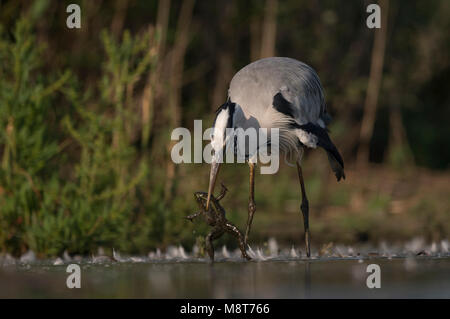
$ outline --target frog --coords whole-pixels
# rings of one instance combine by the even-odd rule
[[[220,204],[220,200],[224,198],[227,192],[227,188],[222,184],[221,193],[216,197],[211,195],[209,208],[206,208],[208,193],[199,191],[194,193],[194,197],[200,210],[193,214],[185,217],[187,220],[192,221],[199,216],[203,216],[207,224],[213,228],[206,236],[205,241],[206,250],[210,258],[211,262],[214,262],[214,252],[213,241],[221,237],[226,232],[231,234],[238,240],[241,253],[244,259],[251,260],[247,253],[245,248],[246,246],[243,235],[235,225],[227,219],[225,209]]]

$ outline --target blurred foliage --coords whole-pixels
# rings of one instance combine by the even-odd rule
[[[168,1],[23,1],[0,1],[0,251],[18,255],[30,249],[43,255],[60,255],[65,249],[70,253],[88,254],[102,247],[134,253],[178,243],[191,247],[207,229],[203,222],[189,223],[182,218],[196,209],[191,193],[207,188],[208,165],[179,165],[173,168],[170,163],[170,134],[174,124],[193,129],[193,120],[201,118],[211,124],[218,103],[224,100],[230,76],[259,55],[266,11],[264,1],[195,2],[184,51],[179,35],[189,12],[185,2],[169,2],[166,27],[162,8]],[[449,91],[450,61],[450,1],[391,1],[384,70],[376,121],[370,147],[370,160],[378,164],[364,171],[351,170],[358,145],[359,128],[368,80],[373,33],[365,25],[367,0],[344,5],[335,1],[287,1],[277,3],[275,54],[296,58],[313,66],[318,72],[325,88],[328,107],[334,119],[330,128],[333,139],[343,154],[348,168],[345,183],[335,183],[322,152],[307,152],[305,163],[306,185],[310,202],[313,242],[403,240],[416,236],[438,241],[449,236],[450,215],[448,166],[450,161]],[[251,238],[256,242],[274,236],[281,241],[298,243],[303,229],[299,209],[300,193],[295,170],[284,165],[276,176],[256,175],[257,212]],[[221,178],[231,191],[223,201],[229,218],[239,225],[245,224],[248,190],[248,167],[244,164],[223,166]],[[65,28],[66,6],[73,2],[80,4],[82,11],[82,29]],[[393,114],[400,117],[398,130],[404,133],[399,143],[393,143]],[[172,96],[180,94],[179,114],[174,121]],[[233,239],[225,236],[218,243],[235,246]],[[428,169],[441,169],[439,174]]]
[[[138,187],[144,187],[143,179],[148,173],[147,157],[137,158],[135,150],[129,142],[129,132],[125,124],[131,125],[137,118],[135,114],[130,114],[124,107],[127,102],[126,90],[136,83],[149,66],[152,58],[148,45],[148,35],[133,38],[127,31],[118,43],[105,32],[101,35],[106,57],[103,67],[103,76],[95,93],[81,95],[76,82],[69,71],[58,77],[48,84],[37,70],[44,51],[30,31],[30,26],[26,19],[20,19],[14,31],[14,42],[2,41],[3,54],[2,60],[1,111],[2,129],[1,142],[4,147],[2,159],[1,182],[0,246],[14,253],[22,252],[28,248],[41,253],[56,255],[67,249],[69,253],[87,253],[100,245],[112,246],[124,250],[136,249],[136,243],[143,235],[147,244],[151,233],[157,240],[158,215],[139,212]],[[71,116],[52,113],[52,107],[60,102],[70,106]],[[77,149],[78,158],[70,160],[67,151],[69,147]],[[84,108],[94,96],[98,96],[96,103],[91,109]],[[70,171],[63,171],[66,164]],[[49,117],[53,126],[48,125]]]

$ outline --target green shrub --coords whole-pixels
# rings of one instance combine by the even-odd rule
[[[42,255],[57,255],[63,252],[87,254],[102,245],[132,251],[152,246],[152,240],[161,240],[164,221],[159,216],[164,209],[159,201],[143,200],[142,194],[149,185],[144,179],[148,174],[148,157],[137,155],[128,125],[133,125],[139,121],[139,114],[133,111],[133,87],[149,68],[153,58],[148,33],[134,38],[126,31],[121,42],[117,42],[104,31],[101,36],[106,55],[102,68],[103,74],[99,85],[83,95],[76,79],[70,72],[46,74],[39,64],[46,49],[37,42],[26,19],[21,19],[17,24],[11,41],[3,32],[1,37],[0,112],[0,146],[1,152],[0,193],[0,249],[17,255],[30,248]],[[56,105],[64,105],[64,112],[55,111]]]

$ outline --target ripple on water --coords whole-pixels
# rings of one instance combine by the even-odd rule
[[[137,263],[156,263],[173,262],[178,263],[185,262],[189,263],[194,262],[209,262],[209,257],[200,255],[200,248],[196,244],[190,251],[186,251],[182,245],[168,247],[163,253],[159,248],[154,251],[150,251],[146,256],[133,256],[123,255],[115,249],[112,250],[112,256],[105,255],[104,250],[99,248],[98,254],[90,257],[70,256],[66,250],[62,256],[51,259],[38,259],[33,251],[28,251],[17,259],[8,254],[0,255],[0,266],[5,267],[15,265],[39,264],[53,266],[59,266],[71,263],[94,264]],[[360,246],[334,245],[330,243],[323,245],[321,249],[312,249],[311,260],[326,260],[353,259],[359,260],[379,258],[390,260],[394,258],[409,258],[405,263],[406,269],[413,269],[411,261],[417,258],[434,258],[449,257],[449,245],[448,240],[426,244],[422,238],[416,238],[402,245],[390,245],[383,241],[377,247],[368,245]],[[301,249],[293,245],[289,248],[280,248],[275,239],[271,238],[264,245],[252,247],[248,245],[247,254],[256,262],[272,261],[278,261],[307,260]],[[240,249],[231,249],[224,246],[215,252],[215,261],[242,262]]]

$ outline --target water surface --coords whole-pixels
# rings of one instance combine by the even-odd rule
[[[384,258],[319,258],[309,261],[299,259],[272,260],[245,262],[238,259],[224,260],[211,264],[202,259],[147,261],[143,262],[119,262],[107,261],[94,263],[81,261],[81,289],[70,289],[66,287],[67,276],[66,269],[69,262],[57,265],[47,263],[19,264],[0,267],[0,298],[7,298],[242,298],[450,298],[450,257],[432,257]],[[366,284],[368,274],[366,270],[368,264],[378,264],[381,268],[381,289],[369,289]]]

